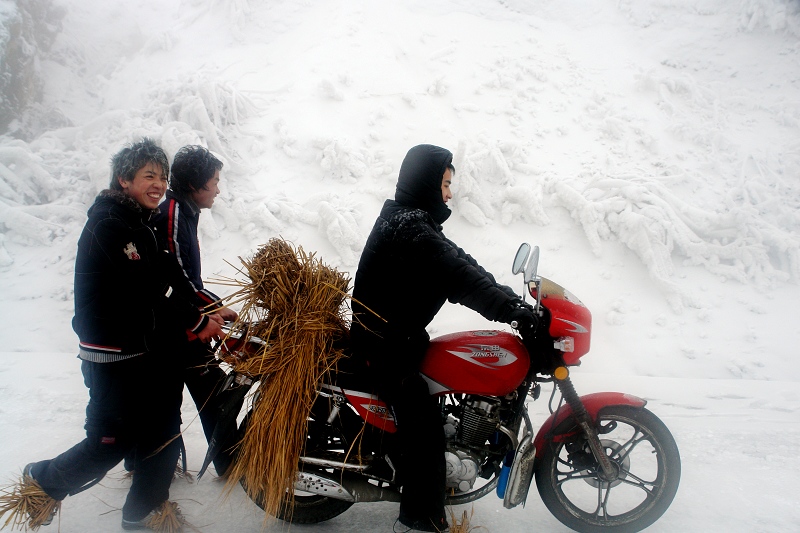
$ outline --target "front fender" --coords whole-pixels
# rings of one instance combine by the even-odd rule
[[[577,430],[577,426],[571,418],[572,410],[569,405],[563,405],[546,420],[539,430],[534,440],[534,446],[536,450],[536,456],[540,458],[543,451],[543,447],[547,441],[559,441],[565,437],[573,435]],[[610,406],[626,406],[642,408],[647,404],[646,400],[637,397],[626,393],[610,392],[601,392],[581,396],[580,399],[592,420],[595,421],[600,410]]]

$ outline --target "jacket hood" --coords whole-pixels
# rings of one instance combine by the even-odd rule
[[[410,148],[402,163],[396,188],[395,199],[398,203],[406,206],[421,209],[429,213],[438,224],[442,224],[450,216],[451,212],[442,198],[441,186],[444,173],[453,158],[453,154],[447,149],[432,145],[424,144]]]

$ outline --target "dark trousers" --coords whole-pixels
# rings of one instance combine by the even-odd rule
[[[186,343],[184,351],[184,380],[187,388],[198,410],[200,419],[207,442],[210,442],[215,428],[223,415],[222,408],[232,391],[220,391],[227,376],[219,366],[218,362],[207,345],[198,340]],[[212,462],[218,475],[223,475],[232,462],[233,448],[237,443],[235,434],[231,434],[229,438],[222,443],[220,451]],[[242,406],[241,400],[234,408],[237,412]]]
[[[444,456],[446,443],[438,400],[430,395],[427,384],[419,374],[419,365],[428,345],[427,338],[390,343],[376,343],[368,347],[368,358],[377,393],[392,406],[396,419],[401,456],[399,469],[403,487],[401,496],[400,517],[406,525],[413,522],[440,524],[445,519],[446,469]]]
[[[424,523],[431,521],[435,524],[440,524],[445,515],[446,470],[444,457],[445,449],[445,438],[438,400],[429,395],[427,383],[418,375],[406,378],[397,385],[396,394],[386,393],[382,394],[392,406],[396,419],[401,452],[400,473],[403,485],[400,508],[400,516],[404,523],[420,521]]]
[[[123,510],[123,518],[127,520],[139,520],[168,499],[170,486],[179,452],[180,411],[182,386],[180,368],[167,352],[150,352],[127,360],[109,363],[81,362],[84,381],[89,390],[90,398],[86,411],[86,438],[55,458],[35,463],[31,473],[47,494],[58,500],[77,493],[100,480],[127,455],[135,456],[134,475]]]

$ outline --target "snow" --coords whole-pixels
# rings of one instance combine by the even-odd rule
[[[800,180],[800,5],[794,0],[543,0],[438,0],[380,3],[356,0],[254,2],[55,0],[66,14],[51,50],[37,57],[44,99],[21,114],[0,140],[0,358],[0,477],[14,478],[25,463],[57,454],[81,438],[85,398],[71,326],[73,266],[77,239],[94,196],[108,184],[109,158],[127,142],[148,134],[171,154],[185,144],[204,143],[224,160],[220,198],[199,223],[205,279],[235,276],[238,261],[273,236],[283,236],[352,276],[369,231],[384,199],[392,195],[400,163],[409,147],[425,142],[445,146],[455,152],[454,211],[444,231],[505,283],[522,288],[510,272],[511,258],[522,240],[541,246],[540,272],[579,296],[594,315],[593,348],[573,375],[579,393],[618,390],[640,395],[673,432],[683,455],[683,479],[673,506],[649,531],[800,531],[800,499],[790,476],[800,468],[800,367],[795,354],[800,341]],[[198,484],[174,483],[173,492],[193,524],[208,532],[258,531],[264,517],[237,489],[224,501],[220,484],[205,478]],[[63,533],[116,530],[126,486],[118,471],[96,487],[65,502],[61,526]],[[491,495],[475,503],[473,523],[492,531],[566,530],[545,510],[534,490],[525,508],[508,511]],[[316,531],[391,531],[397,504],[359,504],[330,523],[292,528]],[[470,310],[448,305],[430,327],[432,335],[492,326]],[[183,405],[190,468],[199,469],[205,443],[189,399]],[[545,404],[531,403],[534,423],[543,419]],[[227,286],[208,286],[223,295]]]

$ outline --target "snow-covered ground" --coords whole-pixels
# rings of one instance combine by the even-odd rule
[[[225,159],[221,197],[200,219],[205,278],[233,277],[238,260],[275,235],[287,238],[351,275],[382,200],[392,195],[400,162],[410,146],[424,142],[448,147],[456,154],[453,211],[444,231],[505,283],[520,286],[509,272],[512,256],[523,239],[542,247],[540,271],[577,294],[594,313],[593,348],[573,375],[580,393],[615,389],[641,395],[672,430],[683,455],[684,473],[676,501],[652,531],[800,531],[800,496],[789,476],[800,470],[799,392],[800,228],[800,4],[794,0],[523,0],[295,1],[146,1],[54,0],[66,13],[52,49],[36,57],[45,95],[0,137],[0,476],[14,477],[25,463],[56,454],[81,438],[85,399],[71,326],[73,265],[77,238],[93,198],[108,182],[109,159],[123,144],[144,135],[154,136],[171,155],[184,144],[203,143]],[[173,487],[191,522],[205,531],[258,531],[263,518],[238,490],[223,504],[219,484],[206,481]],[[114,531],[125,491],[124,482],[112,479],[64,503],[61,531]],[[562,530],[532,492],[526,508],[507,511],[491,496],[475,504],[473,522],[493,531]],[[391,530],[396,504],[357,505],[337,520],[308,529],[316,531]],[[449,305],[430,327],[432,335],[487,326],[484,319],[465,309]],[[190,467],[198,468],[204,444],[197,422],[187,428]],[[184,419],[191,420],[193,408],[187,400]],[[14,2],[1,1],[0,18]]]
[[[646,531],[666,533],[684,532],[757,533],[797,532],[800,521],[796,480],[800,467],[798,447],[800,440],[800,395],[796,381],[650,377],[574,372],[572,376],[578,391],[625,391],[647,399],[648,405],[668,425],[681,450],[683,470],[680,489],[668,513]],[[82,427],[87,396],[76,361],[63,353],[2,353],[3,366],[0,370],[0,424],[2,428],[1,483],[13,481],[25,463],[54,455],[83,437]],[[287,531],[287,524],[273,519],[264,525],[264,515],[238,487],[225,499],[223,485],[210,470],[199,482],[173,481],[170,498],[178,502],[191,524],[205,533],[246,533]],[[120,465],[100,485],[64,501],[60,526],[61,533],[120,531],[121,509],[129,484]],[[568,532],[546,509],[533,486],[525,507],[507,510],[493,493],[470,505],[454,507],[457,517],[465,510],[473,513],[471,524],[491,533]],[[391,532],[398,504],[386,503],[359,503],[335,519],[313,526],[292,525],[289,531],[322,533]],[[205,440],[193,405],[186,401],[183,414],[189,469],[197,472],[205,454]],[[534,424],[547,418],[546,393],[539,401],[528,404]]]

